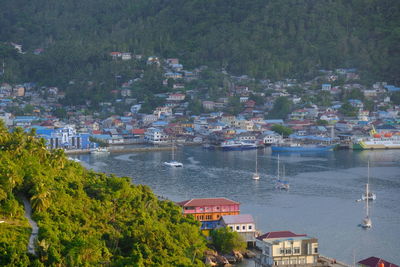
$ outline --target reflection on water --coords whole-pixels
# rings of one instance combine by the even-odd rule
[[[258,152],[258,165],[261,178],[258,182],[251,179],[255,166],[254,161],[256,151],[228,152],[204,150],[198,147],[185,147],[176,151],[176,160],[184,163],[184,168],[176,169],[165,167],[161,163],[170,159],[170,151],[160,152],[110,155],[106,157],[95,157],[88,155],[79,156],[85,166],[103,172],[132,177],[132,182],[148,185],[158,194],[175,201],[181,201],[189,198],[222,197],[230,198],[241,203],[241,213],[251,213],[256,220],[257,226],[262,232],[284,230],[289,230],[299,233],[304,233],[318,238],[321,253],[349,263],[353,262],[353,250],[357,260],[372,256],[382,257],[394,263],[399,263],[400,229],[400,151],[393,150],[379,151],[341,151],[312,154],[283,153],[279,155],[280,162],[285,165],[286,176],[291,185],[289,192],[275,190],[273,180],[277,172],[277,154],[271,154],[269,147]],[[354,201],[361,197],[366,181],[368,159],[371,163],[370,176],[371,189],[377,194],[377,200],[371,204],[373,228],[365,231],[358,226],[365,214],[364,203]],[[247,263],[242,266],[253,266]]]

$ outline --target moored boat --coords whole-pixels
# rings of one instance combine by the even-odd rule
[[[258,145],[254,142],[249,142],[233,140],[228,140],[226,141],[225,141],[220,144],[220,148],[225,151],[239,151],[244,150],[257,149],[258,147]]]
[[[94,148],[90,150],[90,153],[93,154],[109,154],[110,152],[107,147],[96,147],[98,148]]]
[[[272,145],[271,148],[272,152],[318,152],[329,151],[333,150],[336,146],[336,144],[332,145],[316,144],[310,144],[290,143],[284,143],[282,144]]]
[[[380,149],[400,149],[400,137],[399,133],[385,132],[387,133],[377,133],[374,127],[373,127],[368,137],[360,138],[359,138],[354,141],[352,146],[353,150],[359,150]]]

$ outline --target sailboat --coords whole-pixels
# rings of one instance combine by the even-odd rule
[[[362,200],[371,200],[369,201],[374,200],[376,200],[376,194],[374,194],[374,193],[370,191],[369,186],[370,170],[369,165],[370,165],[368,160],[368,178],[366,186],[365,191],[362,195]]]
[[[255,169],[255,173],[253,173],[252,179],[255,180],[259,180],[260,178],[260,176],[258,172],[258,160],[257,156],[258,152],[256,151],[256,157],[255,164],[256,162]]]
[[[165,162],[164,161],[164,165],[169,167],[178,168],[183,167],[183,164],[182,163],[175,160],[175,155],[174,150],[175,146],[173,142],[172,144],[172,157],[171,161]]]
[[[362,222],[361,226],[366,229],[372,227],[372,222],[370,217],[369,216],[369,198],[366,198],[366,215]],[[368,194],[369,192],[367,191],[366,193]],[[368,191],[368,186],[367,189]]]
[[[276,184],[276,188],[278,189],[285,190],[289,190],[290,186],[288,181],[284,179],[285,175],[285,167],[283,164],[283,175],[282,180],[279,176],[279,160],[278,163],[278,178]]]

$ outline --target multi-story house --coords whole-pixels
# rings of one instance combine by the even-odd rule
[[[240,215],[226,215],[222,216],[220,224],[225,227],[229,227],[232,231],[238,232],[240,236],[242,236],[245,241],[250,242],[255,242],[256,233],[256,229],[255,222],[251,214],[242,214]]]
[[[160,144],[168,142],[169,137],[167,134],[166,135],[162,129],[151,127],[146,130],[144,138],[145,141],[152,144]]]
[[[229,215],[238,215],[240,212],[240,203],[226,198],[203,198],[201,199],[192,199],[184,201],[178,203],[183,209],[183,214],[187,216],[188,215],[193,215],[196,220],[202,222],[201,228],[203,233],[208,237],[210,231],[218,226],[219,221],[222,216]]]
[[[289,231],[279,231],[277,232],[269,232],[256,238],[256,245],[262,252],[255,261],[255,266],[258,267],[285,266],[316,266],[318,263],[319,254],[318,249],[318,241],[316,238],[310,237],[305,234],[296,234]]]

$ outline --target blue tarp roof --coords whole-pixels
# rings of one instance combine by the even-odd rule
[[[305,136],[300,136],[295,134],[291,134],[289,137],[289,138],[298,139],[314,140],[317,141],[326,141],[328,142],[333,140],[333,139],[328,137],[314,136],[309,136],[311,135]]]

